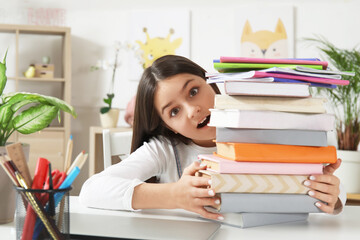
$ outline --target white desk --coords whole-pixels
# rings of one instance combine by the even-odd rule
[[[221,226],[212,239],[218,240],[231,239],[249,239],[304,240],[309,239],[344,240],[359,239],[360,235],[360,206],[345,206],[343,213],[335,216],[324,214],[311,214],[307,222],[302,222],[274,225],[243,229],[226,226]],[[70,220],[70,228],[71,234],[90,234],[99,236],[126,237],[131,237],[144,238],[144,234],[150,229],[156,232],[167,232],[172,230],[161,228],[150,228],[156,225],[146,228],[142,228],[139,224],[139,216],[145,220],[148,218],[154,218],[151,210],[143,212],[108,211],[106,210],[91,209],[81,206],[78,202],[77,197],[71,197],[70,204],[71,213]],[[0,225],[0,235],[2,240],[11,240],[15,239],[15,234],[14,223]],[[179,221],[182,217],[163,214],[163,217],[157,217],[157,219],[166,218],[168,222],[174,220]],[[94,215],[98,215],[98,220],[91,225],[84,226],[88,222],[91,216],[93,220]],[[101,216],[110,216],[109,222],[102,222]],[[189,223],[201,225],[202,220],[196,219]],[[132,221],[137,223],[137,231],[133,231],[134,226],[129,225]],[[182,230],[187,232],[187,229]],[[120,227],[127,226],[127,228]]]

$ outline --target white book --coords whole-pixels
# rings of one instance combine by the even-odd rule
[[[209,84],[214,83],[224,83],[224,82],[229,80],[233,81],[250,82],[274,82],[274,78],[273,77],[255,78],[241,78],[237,77],[225,78],[219,78],[216,77],[212,78],[208,78],[206,82]]]
[[[266,96],[275,96],[298,97],[307,97],[311,96],[309,89],[310,84],[306,83],[299,83],[277,82],[249,82],[237,81],[231,80],[229,81],[225,80],[224,85],[225,93],[229,95],[243,95]]]
[[[219,127],[236,128],[270,129],[301,129],[308,130],[329,131],[334,129],[334,123],[335,119],[334,115],[325,113],[319,114],[310,114],[294,113],[271,111],[255,111],[249,110],[227,109],[210,109],[211,115],[209,126]]]

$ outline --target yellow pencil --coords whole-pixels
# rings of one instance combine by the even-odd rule
[[[82,159],[84,155],[85,151],[83,150],[84,151],[80,152],[71,165],[67,170],[66,172],[67,176],[75,166],[77,166]]]
[[[66,153],[65,158],[64,166],[64,170],[66,173],[68,169],[69,169],[71,162],[73,147],[73,137],[71,134],[70,137],[68,141]]]

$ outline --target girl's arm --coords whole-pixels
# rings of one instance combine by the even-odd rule
[[[308,180],[303,183],[307,186],[312,189],[308,193],[310,196],[320,200],[328,204],[325,204],[319,201],[315,205],[325,212],[331,214],[336,214],[340,213],[344,204],[339,197],[339,195],[344,195],[345,193],[340,191],[340,180],[335,176],[333,174],[337,168],[339,168],[341,164],[341,159],[338,159],[336,163],[328,165],[324,169],[324,175],[314,175],[310,176]]]
[[[158,208],[169,209],[179,208],[194,212],[199,214],[206,218],[218,220],[222,220],[223,219],[222,215],[209,212],[203,206],[216,205],[220,204],[220,200],[216,197],[214,197],[215,193],[211,190],[206,188],[210,186],[209,179],[195,176],[195,172],[201,169],[205,169],[207,166],[200,166],[199,162],[195,162],[185,169],[182,176],[179,181],[172,183],[156,184],[144,183],[137,186],[134,189],[132,201],[132,207],[135,209]]]

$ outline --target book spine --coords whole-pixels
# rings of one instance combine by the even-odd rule
[[[319,174],[323,174],[323,164],[319,163],[318,164],[310,163],[312,164],[298,163],[276,163],[254,162],[237,162],[218,157],[214,155],[206,154],[200,154],[199,157],[203,163],[207,165],[207,170],[212,172],[219,173],[245,174],[273,174],[296,175],[304,175]]]
[[[277,111],[286,112],[309,113],[325,113],[326,111],[324,105],[325,99],[319,98],[295,98],[275,97],[271,98],[265,97],[258,97],[250,96],[252,97],[242,96],[216,95],[214,109],[231,109],[248,110]]]
[[[303,182],[309,177],[302,175],[264,175],[242,174],[211,174],[211,178],[212,182],[211,188],[217,193],[233,192],[242,193],[271,193],[294,194],[306,194],[310,188],[304,187]]]
[[[268,213],[316,213],[323,212],[314,205],[318,200],[307,195],[297,194],[275,194],[267,193],[261,194],[236,193],[221,193],[221,204],[220,211],[221,213],[236,212]]]
[[[283,64],[296,64],[300,65],[304,64],[313,65],[322,65],[324,70],[325,69],[326,69],[328,65],[328,62],[324,61],[316,61],[305,59],[273,59],[257,58],[229,57],[225,57],[221,56],[219,61],[217,62],[228,63],[262,63]]]
[[[216,128],[216,140],[219,142],[257,143],[270,144],[293,145],[302,146],[327,146],[327,135],[326,131],[320,131],[298,130],[285,129],[281,130],[267,129],[248,129],[226,128]]]
[[[228,159],[239,161],[269,162],[284,162],[303,163],[333,163],[337,162],[336,149],[334,146],[321,147],[299,146],[287,145],[265,144],[241,143],[224,143],[216,142],[217,148],[217,154]]]
[[[267,111],[251,111],[241,110],[237,111],[227,110],[211,110],[211,117],[209,126],[222,127],[236,128],[269,129],[298,129],[309,130],[328,131],[333,130],[335,117],[329,114],[307,114],[291,113]]]

